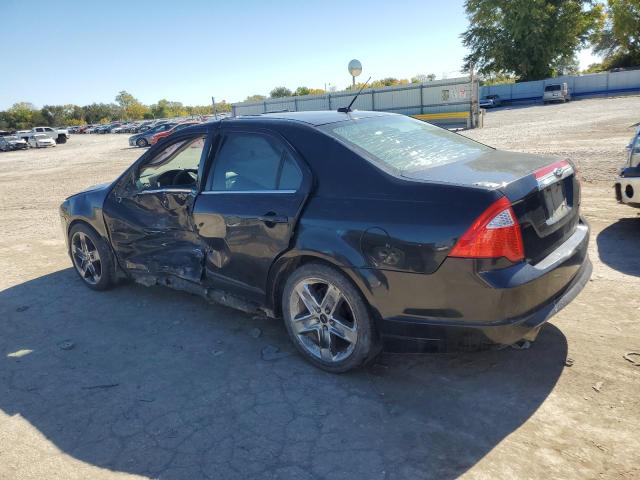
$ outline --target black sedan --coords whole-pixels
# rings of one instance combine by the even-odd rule
[[[374,358],[386,341],[405,343],[423,351],[533,340],[543,323],[578,294],[592,273],[587,254],[589,228],[579,214],[580,188],[573,166],[568,161],[498,151],[464,137],[405,116],[375,112],[333,112],[326,111],[258,115],[221,120],[184,129],[150,149],[115,181],[66,198],[60,210],[70,256],[79,275],[89,288],[104,290],[121,278],[131,278],[146,285],[159,284],[195,293],[236,308],[283,318],[294,345],[314,365],[333,372],[347,371]]]

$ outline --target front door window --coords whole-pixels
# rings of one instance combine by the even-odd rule
[[[183,189],[194,189],[196,185],[199,165],[205,141],[205,136],[199,136],[178,141],[167,146],[152,159],[141,167],[135,181],[137,191],[178,188]]]

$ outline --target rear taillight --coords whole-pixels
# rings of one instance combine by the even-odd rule
[[[473,224],[461,237],[451,251],[449,257],[478,258],[497,258],[504,257],[513,262],[524,260],[524,251],[521,230],[510,202],[506,197],[502,197],[485,210]]]

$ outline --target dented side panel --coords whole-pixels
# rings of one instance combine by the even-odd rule
[[[107,199],[104,212],[108,228],[111,233],[111,241],[120,264],[132,273],[165,274],[172,274],[184,279],[199,282],[202,276],[202,269],[204,254],[201,243],[193,225],[190,213],[194,198],[193,193],[177,192],[158,192],[131,196],[127,198],[120,198],[114,195]]]

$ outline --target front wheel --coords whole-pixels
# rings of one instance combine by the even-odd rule
[[[358,290],[342,273],[328,266],[312,263],[299,268],[287,279],[282,298],[282,308],[285,324],[291,339],[300,353],[314,365],[329,372],[340,373],[359,367],[374,358],[380,350],[367,304]]]
[[[148,146],[148,141],[144,138],[140,138],[136,141],[136,145],[139,147],[143,148]]]
[[[69,252],[74,266],[77,273],[86,285],[90,288],[96,290],[105,290],[112,286],[115,280],[115,275],[114,266],[110,250],[108,246],[100,236],[92,229],[86,225],[82,224],[77,224],[71,230],[69,234]]]

